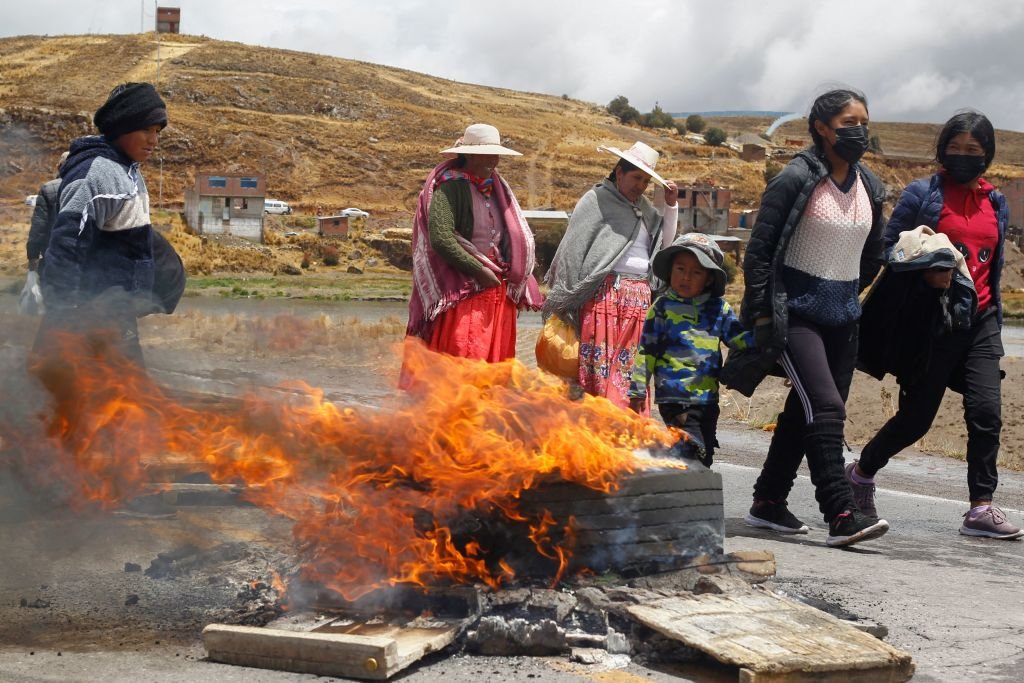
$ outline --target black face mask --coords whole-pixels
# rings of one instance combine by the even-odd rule
[[[856,163],[868,149],[869,139],[867,127],[860,125],[834,129],[836,134],[836,141],[832,148],[839,157],[851,165]]]
[[[958,183],[962,184],[966,184],[980,176],[986,169],[986,161],[984,156],[953,154],[947,154],[943,163],[944,167],[952,179]]]

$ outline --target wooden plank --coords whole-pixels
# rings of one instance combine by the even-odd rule
[[[911,656],[821,611],[766,591],[753,589],[746,593],[678,595],[626,608],[629,614],[643,624],[668,637],[700,650],[721,662],[739,667],[748,683],[822,680],[825,675],[842,676],[842,680],[871,681],[903,681],[909,679],[914,669]]]
[[[252,627],[212,624],[204,628],[202,635],[204,645],[211,660],[229,664],[328,676],[353,677],[380,680],[387,679],[386,669],[388,657],[397,657],[397,644],[393,639],[368,636],[295,632]]]
[[[440,650],[454,641],[458,629],[454,626],[441,629],[388,627],[376,630],[377,635],[355,633],[307,632],[285,631],[274,629],[212,624],[203,630],[203,642],[211,660],[229,664],[320,675],[377,680],[384,680],[428,654]]]
[[[673,523],[680,519],[680,508],[665,508],[652,510],[642,510],[629,513],[619,512],[607,514],[585,514],[578,512],[569,512],[575,519],[574,528],[578,530],[602,530],[652,526]],[[723,518],[721,497],[719,493],[719,500],[702,503],[697,503],[681,510],[683,514],[691,514],[691,510],[705,506],[714,506],[715,510],[712,515],[703,515],[707,518]],[[552,511],[553,515],[559,518],[558,514]]]
[[[438,628],[415,627],[384,624],[365,624],[359,623],[337,626],[332,622],[314,629],[314,633],[340,633],[390,638],[396,643],[397,651],[393,660],[389,660],[389,671],[397,671],[413,663],[428,654],[439,651],[453,642],[458,632],[458,627],[454,625]]]

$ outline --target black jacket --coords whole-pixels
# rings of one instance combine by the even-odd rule
[[[741,321],[750,328],[758,318],[772,318],[772,340],[766,345],[730,353],[721,373],[721,382],[749,397],[763,379],[775,369],[788,338],[788,298],[782,276],[786,252],[793,231],[802,217],[808,200],[814,189],[829,173],[826,160],[814,147],[800,152],[766,187],[744,258],[745,291],[741,308]],[[859,163],[855,166],[869,194],[872,208],[872,225],[860,257],[860,292],[872,282],[884,260],[883,229],[885,225],[882,208],[886,193],[883,184],[867,167]]]
[[[32,261],[41,258],[47,248],[52,230],[57,218],[59,210],[59,191],[62,179],[57,178],[44,183],[39,190],[32,216],[28,240],[26,246],[28,259]]]
[[[977,295],[970,279],[958,271],[954,272],[953,282],[949,290],[939,290],[929,287],[922,279],[922,271],[932,267],[955,267],[955,261],[941,252],[935,252],[913,261],[901,262],[891,261],[865,299],[860,326],[861,330],[857,368],[880,380],[887,374],[893,374],[901,386],[911,386],[925,376],[929,369],[935,338],[970,329],[977,305]]]

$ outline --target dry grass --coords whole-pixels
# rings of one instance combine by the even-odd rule
[[[525,157],[504,161],[502,169],[525,208],[571,208],[582,193],[611,168],[613,157],[596,151],[598,144],[626,145],[640,138],[664,152],[658,170],[677,180],[711,179],[733,187],[736,206],[754,206],[763,188],[763,163],[742,162],[731,151],[686,143],[676,133],[621,126],[599,106],[571,99],[454,82],[409,71],[331,57],[224,42],[193,36],[162,36],[159,88],[169,103],[170,124],[162,137],[164,196],[169,203],[180,203],[197,170],[266,173],[269,193],[291,202],[299,211],[311,212],[317,204],[334,207],[357,206],[372,211],[375,220],[410,215],[423,177],[469,122],[487,120],[500,128],[507,144],[523,152]],[[71,137],[90,131],[89,117],[112,86],[129,78],[155,77],[155,34],[106,36],[21,37],[0,39],[0,107],[8,109],[10,123],[0,145],[0,155],[16,164],[0,181],[0,195],[14,197],[32,193],[49,174],[53,160]],[[887,149],[924,153],[934,136],[934,125],[882,123],[874,125]],[[1024,162],[1024,134],[1000,132],[1001,162]],[[731,134],[764,130],[768,119],[708,119]],[[800,137],[803,122],[784,125],[776,138]],[[902,183],[914,175],[904,171],[890,179]],[[155,163],[145,170],[153,186]]]

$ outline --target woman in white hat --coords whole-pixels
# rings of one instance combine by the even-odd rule
[[[430,349],[452,355],[495,362],[515,356],[517,309],[539,308],[543,300],[532,274],[535,256],[534,239],[514,194],[496,169],[501,156],[522,156],[517,152],[501,145],[498,129],[486,124],[472,124],[455,146],[441,152],[453,156],[431,170],[420,193],[413,228],[413,282],[407,336],[421,338]],[[403,385],[410,379],[403,375]]]
[[[598,149],[618,156],[618,162],[607,177],[587,191],[574,208],[567,230],[558,248],[546,278],[550,290],[543,309],[545,318],[553,313],[575,326],[579,335],[579,384],[585,392],[607,398],[624,409],[629,407],[630,373],[646,314],[651,302],[651,258],[659,249],[672,243],[677,227],[677,187],[654,172],[659,153],[641,141],[626,150],[602,146]],[[643,195],[652,179],[657,183],[654,204]],[[649,412],[649,401],[643,412]]]

